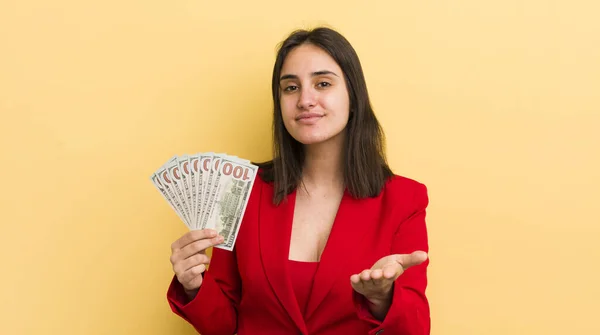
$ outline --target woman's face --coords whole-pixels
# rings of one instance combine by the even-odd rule
[[[306,145],[322,143],[343,134],[348,121],[349,113],[349,96],[342,71],[333,58],[323,50],[311,44],[303,44],[292,50],[286,58],[281,69],[280,86],[280,102],[283,121],[286,128],[293,138],[299,142]]]

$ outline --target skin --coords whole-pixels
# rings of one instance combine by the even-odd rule
[[[349,97],[341,69],[329,55],[319,48],[310,44],[300,46],[289,53],[282,67],[280,85],[280,102],[283,120],[286,129],[294,139],[303,144],[308,151],[313,151],[315,155],[320,151],[327,150],[333,154],[333,149],[340,153],[342,146],[349,115]],[[312,122],[303,122],[297,118],[312,114],[322,116]],[[341,163],[336,160],[336,164]]]
[[[326,244],[344,189],[342,164],[343,158],[341,149],[346,135],[345,129],[349,114],[349,99],[341,69],[327,53],[312,45],[303,45],[290,52],[282,67],[280,86],[280,102],[283,122],[286,129],[294,139],[303,144],[305,148],[305,160],[303,168],[303,187],[298,188],[295,205],[289,254],[289,259],[301,261],[317,262]],[[298,119],[307,115],[316,115],[314,119],[304,120]]]
[[[392,303],[392,290],[395,280],[407,269],[412,266],[419,265],[427,259],[427,254],[422,251],[417,251],[410,254],[395,254],[384,257],[379,260],[369,269],[365,269],[361,273],[352,275],[350,279],[353,289],[367,298],[370,303],[370,310],[374,317],[380,320],[384,319]]]
[[[306,159],[303,169],[303,181],[306,191],[298,193],[290,249],[290,258],[311,261],[317,261],[324,248],[343,189],[343,166],[342,153],[349,113],[349,97],[342,70],[332,57],[315,45],[305,44],[291,51],[283,64],[280,86],[282,116],[284,124],[291,136],[305,146]],[[385,256],[376,262],[372,267],[350,277],[350,283],[355,291],[363,295],[370,302],[369,308],[375,318],[383,320],[391,305],[394,281],[409,267],[420,264],[428,258],[426,252],[416,252],[411,254],[397,254]],[[298,117],[311,114],[322,115],[312,122],[301,122]]]
[[[298,190],[291,235],[289,259],[305,261],[318,261],[327,241],[335,215],[344,190],[343,173],[343,146],[349,114],[349,97],[342,70],[328,54],[314,45],[306,44],[298,47],[289,53],[282,67],[280,85],[280,99],[283,122],[290,135],[305,146],[305,163],[303,167],[302,186]],[[369,300],[369,308],[375,318],[383,321],[391,304],[393,283],[407,268],[421,263],[428,258],[425,252],[417,252],[407,255],[388,255],[377,261],[372,267],[350,277],[352,288]],[[210,261],[204,250],[222,242],[222,238],[212,230],[189,231],[172,244],[171,264],[177,277],[191,300],[195,297],[202,282],[202,275]]]
[[[210,259],[205,252],[208,248],[223,242],[223,236],[217,236],[216,230],[204,229],[190,231],[172,243],[171,247],[172,253],[170,259],[173,270],[178,280],[182,285],[190,300],[195,297],[201,284],[203,279],[202,275],[210,261]]]

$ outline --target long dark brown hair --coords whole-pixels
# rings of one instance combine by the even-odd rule
[[[297,30],[291,33],[279,46],[273,70],[272,81],[272,92],[274,107],[272,130],[273,134],[273,160],[257,164],[261,169],[261,177],[267,182],[273,182],[274,188],[273,203],[278,204],[301,183],[304,154],[303,145],[290,135],[283,122],[280,101],[280,81],[281,69],[288,54],[295,48],[303,44],[310,43],[326,51],[337,63],[343,72],[350,99],[350,107],[346,138],[344,145],[344,182],[350,194],[355,198],[376,197],[381,191],[386,181],[393,173],[386,162],[383,132],[371,105],[361,64],[355,50],[344,36],[332,29],[325,27],[319,27],[311,30]]]

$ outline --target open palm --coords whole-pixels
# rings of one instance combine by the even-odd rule
[[[361,273],[352,275],[350,279],[353,289],[364,296],[371,302],[380,301],[385,301],[391,299],[391,291],[394,281],[411,266],[419,265],[427,259],[428,255],[423,251],[416,251],[410,254],[395,254],[386,256],[380,259],[369,269],[365,269]]]

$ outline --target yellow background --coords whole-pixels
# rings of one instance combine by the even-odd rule
[[[148,180],[151,173],[174,154],[218,150],[256,161],[270,158],[270,79],[276,44],[295,28],[326,24],[340,30],[352,42],[361,57],[376,112],[386,130],[389,159],[395,171],[428,184],[431,200],[428,221],[431,241],[430,296],[434,335],[494,334],[600,334],[597,315],[600,310],[600,217],[597,203],[600,198],[600,5],[593,1],[510,0],[506,1],[260,1],[77,1],[3,0],[0,4],[0,129],[2,168],[1,223],[0,334],[194,334],[193,328],[170,312],[164,296],[172,274],[169,261],[170,244],[187,230]]]

